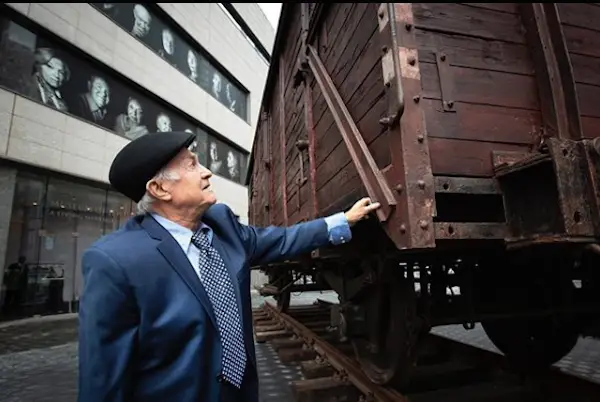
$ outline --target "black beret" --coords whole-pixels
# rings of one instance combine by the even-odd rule
[[[178,154],[184,148],[188,147],[196,138],[195,134],[184,132],[160,132],[147,134],[133,140],[120,150],[112,162],[109,173],[109,181],[116,190],[136,202],[142,198],[146,190],[146,183]]]

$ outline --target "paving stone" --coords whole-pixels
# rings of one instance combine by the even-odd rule
[[[74,315],[68,319],[47,317],[17,325],[3,324],[0,328],[0,402],[75,402],[77,398],[77,372],[78,368],[77,343],[77,319]],[[273,348],[268,344],[256,344],[256,353],[259,372],[260,402],[284,402],[292,400],[288,383],[302,378],[299,366],[290,366],[282,364]],[[292,304],[312,303],[317,297],[338,299],[336,295],[315,293],[293,298]],[[251,301],[254,307],[260,306],[264,299],[258,296]]]

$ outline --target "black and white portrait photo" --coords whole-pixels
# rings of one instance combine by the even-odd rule
[[[131,29],[131,33],[135,36],[139,38],[143,38],[149,33],[151,25],[152,17],[148,11],[143,5],[139,4],[135,4],[133,8],[133,25]]]
[[[189,49],[187,53],[187,64],[189,71],[188,76],[192,81],[196,82],[198,77],[198,64],[196,56],[193,50]]]
[[[29,96],[41,102],[46,105],[65,112],[69,109],[68,105],[64,99],[62,90],[63,86],[71,77],[70,69],[63,59],[56,54],[54,49],[46,47],[35,49],[32,81]]]
[[[225,92],[227,103],[228,106],[230,110],[235,112],[236,110],[236,101],[233,97],[232,92],[232,87],[231,83],[227,83],[225,87]]]
[[[121,113],[116,117],[115,130],[117,133],[129,139],[133,140],[148,133],[148,130],[146,126],[142,124],[143,109],[139,101],[133,97],[129,97],[127,103],[127,109],[125,113]]]
[[[221,170],[223,162],[220,156],[218,146],[216,140],[210,139],[208,146],[208,167],[210,171],[214,174],[221,174]]]
[[[212,86],[211,88],[213,96],[218,100],[221,101],[222,82],[221,77],[219,73],[215,71],[212,76]]]
[[[87,91],[83,93],[79,96],[78,114],[86,119],[95,123],[103,123],[108,111],[108,105],[110,101],[110,89],[106,80],[102,77],[92,73],[87,81]]]
[[[237,157],[237,153],[230,149],[227,153],[226,163],[227,165],[227,171],[226,173],[229,178],[234,181],[239,182],[240,178],[240,173],[239,158]]]
[[[208,143],[208,167],[211,172],[232,180],[239,183],[241,179],[240,156],[240,152],[225,143],[214,138],[209,138]]]
[[[171,120],[169,116],[162,112],[157,115],[156,120],[156,128],[158,132],[165,132],[172,131],[172,129]]]
[[[161,57],[170,59],[174,55],[175,49],[175,41],[173,35],[170,30],[164,28],[161,35],[162,41],[161,40],[162,45],[162,49],[158,50]]]

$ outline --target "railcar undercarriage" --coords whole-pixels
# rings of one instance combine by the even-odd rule
[[[599,292],[600,276],[597,269],[600,257],[594,246],[576,245],[541,245],[533,248],[508,252],[492,247],[475,255],[448,253],[438,253],[434,256],[414,256],[410,259],[400,255],[375,255],[360,259],[314,259],[292,269],[289,265],[272,266],[266,269],[272,282],[263,288],[264,294],[276,297],[280,309],[285,310],[289,305],[291,292],[333,289],[338,295],[340,303],[334,306],[331,321],[331,331],[353,343],[356,355],[364,371],[373,382],[401,387],[407,385],[418,355],[420,340],[433,326],[459,324],[470,330],[479,322],[490,339],[516,369],[529,372],[547,367],[567,355],[587,328],[594,324],[600,310]],[[278,289],[273,283],[286,284]]]

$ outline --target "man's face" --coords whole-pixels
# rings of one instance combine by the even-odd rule
[[[213,204],[217,201],[215,193],[212,190],[209,179],[211,178],[212,172],[200,164],[196,154],[184,148],[166,167],[179,175],[179,180],[171,181],[165,183],[165,188],[169,193],[168,198],[172,206],[186,208],[200,208],[204,209]]]
[[[128,104],[127,113],[128,117],[134,122],[137,124],[140,124],[142,116],[142,110],[140,105],[138,101],[134,99],[131,99]]]
[[[90,87],[90,91],[92,98],[98,107],[102,108],[106,106],[109,102],[109,89],[107,84],[102,78],[96,77],[92,81]]]

